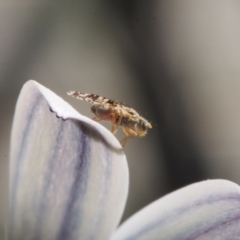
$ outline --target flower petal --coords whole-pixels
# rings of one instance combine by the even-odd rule
[[[125,205],[128,189],[128,169],[126,159],[119,143],[113,135],[104,127],[88,118],[81,115],[68,104],[52,92],[34,81],[28,81],[23,87],[17,103],[13,125],[11,140],[10,187],[9,221],[8,232],[9,239],[86,239],[108,239],[120,220]]]
[[[154,202],[140,211],[120,226],[118,230],[113,235],[111,240],[134,240],[138,239],[145,240],[157,239],[178,240],[206,240],[239,239],[240,233],[240,187],[236,184],[226,180],[210,180],[193,184],[172,193]]]

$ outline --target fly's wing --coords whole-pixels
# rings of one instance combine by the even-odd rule
[[[106,98],[103,97],[99,95],[86,93],[83,93],[75,91],[69,91],[67,94],[75,98],[88,102],[92,104],[104,104]]]
[[[67,94],[73,97],[90,103],[90,104],[97,105],[101,105],[105,107],[111,107],[116,110],[116,112],[120,115],[129,119],[130,120],[134,121],[138,121],[139,115],[135,110],[131,108],[126,106],[127,105],[117,100],[108,99],[108,98],[98,95],[95,94],[83,93],[75,91],[69,91]]]
[[[115,100],[109,99],[105,97],[99,95],[86,93],[83,93],[75,91],[69,91],[67,94],[75,98],[88,102],[92,104],[96,104],[109,105],[113,107],[124,105],[120,102]]]

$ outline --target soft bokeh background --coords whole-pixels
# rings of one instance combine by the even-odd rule
[[[0,7],[0,218],[0,239],[2,239],[6,217],[9,151],[10,133],[15,104],[22,85],[29,79],[33,79],[49,88],[69,102],[83,114],[92,117],[88,105],[67,96],[66,91],[73,90],[94,93],[126,102],[137,110],[153,124],[153,128],[145,138],[128,141],[125,149],[130,169],[130,192],[124,219],[154,200],[178,188],[200,180],[219,178],[228,179],[240,184],[240,18],[240,4],[238,0],[219,0],[207,1],[176,0],[154,1],[141,0],[109,1],[88,1],[74,0],[68,1],[44,0],[0,0]],[[117,138],[122,138],[124,134],[119,134]]]

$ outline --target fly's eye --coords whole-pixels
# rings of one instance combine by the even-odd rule
[[[149,126],[149,122],[146,121],[144,125],[145,125],[147,129]]]
[[[147,123],[145,122],[144,121],[142,125],[141,123],[142,130],[145,131],[147,130]]]

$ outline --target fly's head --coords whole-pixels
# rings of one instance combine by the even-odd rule
[[[151,123],[150,123],[145,119],[142,117],[140,117],[138,122],[135,125],[135,130],[139,137],[142,137],[146,135],[149,128],[150,130],[152,127]]]

